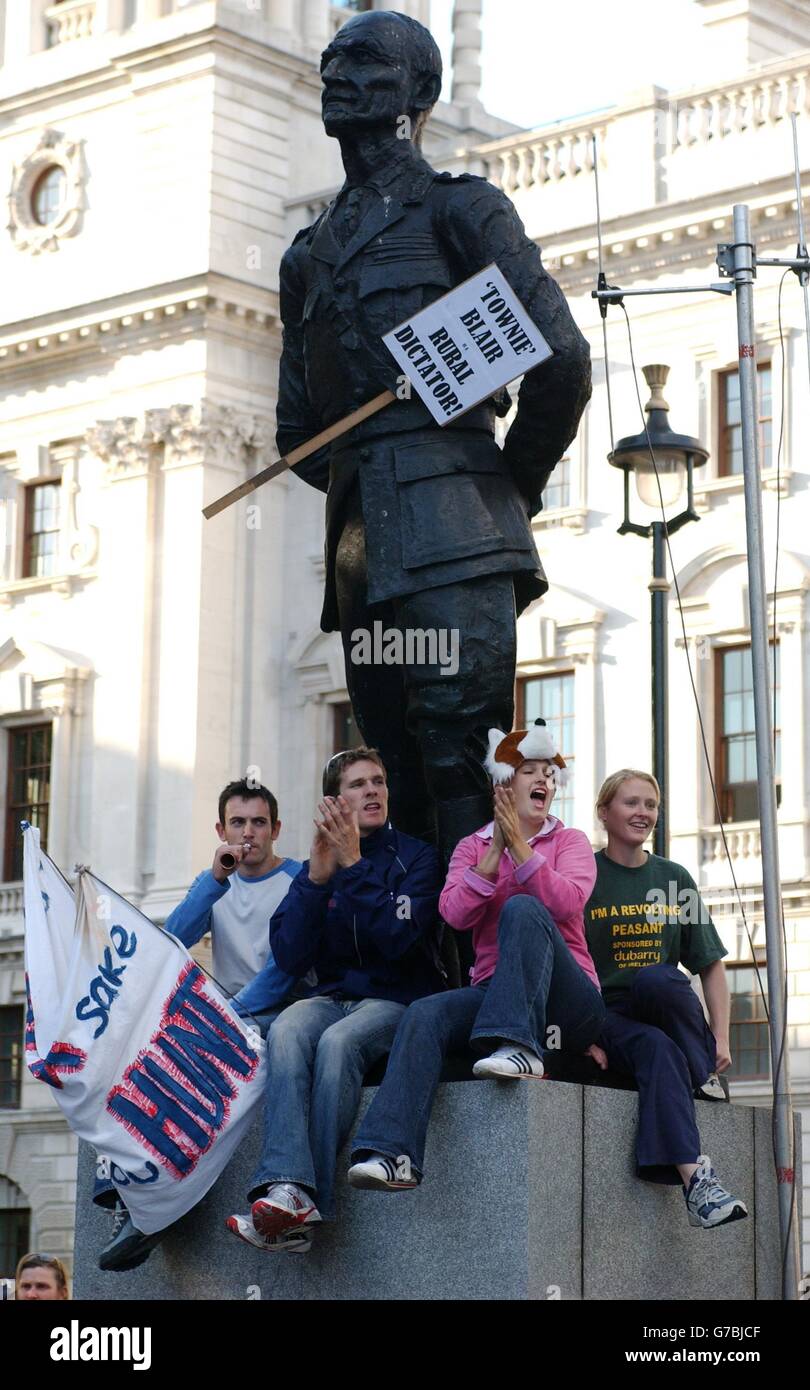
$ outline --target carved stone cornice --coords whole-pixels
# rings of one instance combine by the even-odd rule
[[[203,399],[198,406],[176,405],[165,411],[150,412],[150,416],[161,417],[160,436],[165,443],[164,465],[165,469],[204,463],[218,463],[235,469],[246,461],[245,449],[252,450],[251,462],[258,463],[272,444],[272,435],[269,422],[251,413]]]
[[[621,226],[608,222],[603,226],[604,268],[608,281],[627,284],[638,279],[648,279],[714,261],[718,243],[729,240],[732,225],[731,212],[717,207],[715,198],[710,205],[683,215],[677,208],[665,204],[624,220]],[[595,232],[590,228],[539,237],[544,250],[544,263],[567,295],[586,294],[596,286],[598,254]],[[766,198],[745,199],[751,203],[751,220],[760,254],[775,254],[773,249],[796,241],[795,197],[786,185]],[[707,274],[707,281],[720,279],[714,268]],[[738,200],[731,190],[727,206]]]
[[[271,447],[273,437],[270,422],[263,417],[204,399],[196,405],[180,404],[146,411],[142,423],[135,417],[120,417],[115,420],[100,420],[85,435],[87,448],[106,463],[108,481],[142,476],[159,463],[166,470],[188,466],[215,465],[239,472],[248,462],[258,468]]]
[[[0,371],[6,373],[18,370],[29,376],[41,363],[48,368],[54,359],[108,359],[157,342],[181,339],[187,336],[238,330],[239,338],[260,351],[279,334],[278,295],[263,291],[252,296],[253,302],[242,302],[240,288],[221,283],[217,277],[208,277],[209,282],[200,283],[194,292],[178,290],[125,300],[77,313],[45,317],[34,330],[30,320],[10,327],[0,335]]]
[[[86,432],[85,439],[87,448],[105,463],[108,481],[142,476],[150,470],[154,456],[154,447],[159,441],[153,436],[148,422],[151,412],[147,412],[144,428],[137,417],[120,417],[114,420],[100,420]]]

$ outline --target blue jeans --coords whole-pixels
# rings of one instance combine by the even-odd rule
[[[701,1151],[693,1093],[716,1067],[716,1042],[704,1016],[700,1001],[686,975],[674,965],[662,964],[640,968],[624,996],[609,1005],[600,1041],[612,1069],[634,1078],[639,1091],[639,1116],[636,1146],[638,1176],[652,1182],[680,1185],[681,1179],[675,1164],[695,1163]]]
[[[573,957],[545,906],[527,895],[511,896],[501,912],[498,930],[498,961],[494,975],[483,984],[421,999],[410,1006],[398,1030],[385,1077],[356,1136],[352,1155],[355,1162],[375,1152],[394,1158],[406,1153],[419,1177],[424,1173],[424,1152],[429,1119],[446,1054],[472,1044],[475,1050],[486,1053],[505,1042],[520,1043],[539,1055],[545,1047],[547,1026],[559,1027],[561,1050],[581,1053],[599,1037],[606,1013],[600,993]]]
[[[264,1143],[261,1158],[251,1184],[248,1200],[255,1201],[273,1182],[295,1182],[312,1193],[323,1220],[335,1219],[334,1182],[337,1154],[347,1138],[358,1108],[364,1074],[389,1049],[406,1006],[381,999],[357,1000],[318,996],[289,1005],[268,1036]]]

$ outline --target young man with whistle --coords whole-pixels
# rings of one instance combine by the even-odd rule
[[[269,922],[301,867],[300,861],[276,855],[275,848],[281,829],[276,799],[270,791],[243,780],[229,784],[220,795],[216,831],[221,843],[214,854],[212,866],[196,877],[185,898],[172,912],[164,925],[189,949],[210,931],[212,940],[212,976],[233,1000],[238,1013],[247,1018],[251,1012],[250,983],[265,966],[274,970],[271,989],[265,975],[264,1008],[255,1018],[264,1034],[269,1026],[265,1013],[273,1017],[292,990],[296,981],[273,965],[269,944]]]

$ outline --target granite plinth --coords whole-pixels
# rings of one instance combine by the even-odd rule
[[[338,1161],[338,1221],[318,1228],[308,1255],[271,1255],[253,1251],[224,1229],[227,1214],[247,1210],[245,1191],[260,1148],[260,1118],[210,1194],[172,1229],[143,1266],[126,1274],[102,1274],[95,1261],[110,1231],[110,1216],[89,1202],[96,1159],[88,1145],[81,1145],[77,1207],[74,1292],[78,1299],[454,1300],[771,1299],[780,1297],[778,1217],[769,1143],[770,1112],[737,1106],[697,1103],[703,1151],[710,1154],[725,1184],[747,1202],[751,1218],[711,1232],[689,1227],[680,1189],[641,1182],[635,1176],[633,1153],[637,1095],[561,1082],[496,1082],[444,1083],[439,1090],[429,1136],[424,1184],[414,1192],[356,1193],[346,1184],[347,1152]],[[374,1091],[364,1090],[362,1114]]]

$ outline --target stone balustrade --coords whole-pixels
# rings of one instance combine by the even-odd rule
[[[45,12],[45,19],[47,27],[47,46],[51,48],[69,41],[91,37],[93,33],[96,10],[95,0],[67,0],[67,3],[51,5]]]
[[[480,147],[477,152],[482,159],[486,178],[510,196],[534,186],[574,178],[581,173],[593,173],[593,140],[596,135],[601,169],[606,164],[605,147],[607,125],[590,123],[555,127],[553,132],[534,132],[504,141],[493,142]]]
[[[674,97],[671,103],[673,118],[671,122],[668,145],[669,152],[747,132],[788,119],[791,114],[803,115],[810,112],[810,61],[798,67],[793,63],[742,82],[738,81],[707,91],[688,93]]]
[[[736,865],[743,861],[761,858],[760,829],[758,823],[745,824],[729,824],[722,829],[718,826],[709,828],[703,831],[701,837],[701,860],[704,864],[719,861],[726,862],[726,844],[732,860]],[[725,845],[723,838],[723,829],[725,833]]]
[[[23,904],[23,887],[22,882],[7,882],[0,885],[0,932],[4,928],[12,928],[18,929],[22,926]]]
[[[810,157],[810,56],[803,54],[751,71],[742,79],[672,93],[650,85],[615,107],[455,151],[449,164],[484,175],[514,201],[530,235],[548,239],[553,188],[553,239],[567,229],[591,229],[595,218],[594,156],[597,160],[604,222],[640,215],[648,223],[656,209],[703,199],[713,207],[726,199],[723,190],[784,177],[792,185],[793,150],[789,116],[798,115],[800,151]]]

